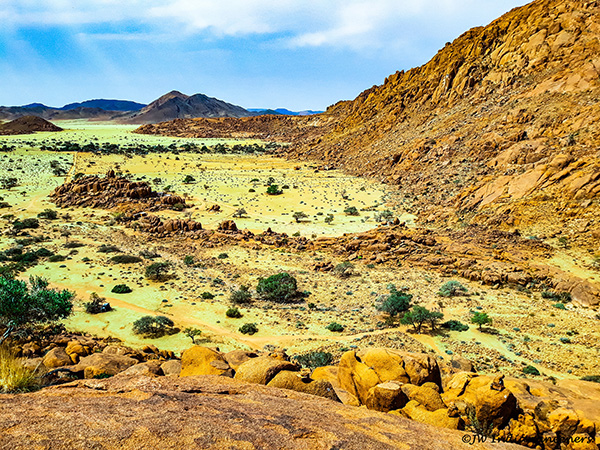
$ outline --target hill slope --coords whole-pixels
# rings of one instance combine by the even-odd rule
[[[203,94],[197,94],[189,96],[177,91],[171,91],[143,108],[137,113],[132,114],[126,121],[130,123],[152,123],[176,119],[203,117],[209,118],[216,117],[247,117],[253,114],[243,108]]]
[[[335,129],[309,145],[295,149],[293,156],[321,160],[354,173],[375,177],[397,185],[405,195],[405,201],[424,217],[437,222],[460,221],[508,227],[526,226],[549,221],[560,228],[575,217],[586,223],[593,219],[600,189],[600,162],[597,151],[600,134],[600,9],[596,1],[537,0],[523,7],[515,9],[485,27],[474,28],[443,48],[424,66],[390,75],[383,85],[366,90],[353,101],[337,103],[326,112],[340,119]]]
[[[63,129],[40,117],[31,115],[29,116],[24,116],[7,123],[0,124],[0,135],[7,135],[28,134],[39,131],[62,131]]]
[[[94,99],[81,102],[68,104],[59,109],[66,110],[71,110],[82,107],[89,108],[98,108],[107,111],[120,111],[124,112],[131,111],[138,111],[147,105],[136,102],[120,100],[106,99]]]

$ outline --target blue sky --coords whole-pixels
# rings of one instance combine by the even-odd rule
[[[515,0],[82,0],[0,0],[0,105],[19,105],[38,102],[53,106],[95,98],[118,98],[146,103],[173,89],[189,94],[202,93],[246,107],[284,107],[295,110],[323,109],[339,100],[351,99],[397,70],[405,70],[425,63],[446,43],[471,27],[485,25],[512,8],[528,2]]]

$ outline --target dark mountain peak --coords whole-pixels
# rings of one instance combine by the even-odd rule
[[[63,129],[40,117],[32,115],[28,115],[16,119],[10,122],[0,125],[0,135],[28,134],[39,131],[61,131]]]

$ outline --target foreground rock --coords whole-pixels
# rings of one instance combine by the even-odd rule
[[[30,449],[51,450],[100,448],[104,450],[137,449],[198,449],[209,450],[232,449],[307,449],[382,450],[403,449],[444,450],[467,449],[517,449],[522,447],[509,444],[476,443],[471,446],[463,442],[463,433],[428,426],[404,418],[365,409],[346,406],[326,399],[260,385],[244,383],[224,377],[210,376],[177,378],[145,376],[128,377],[120,375],[110,379],[83,380],[29,394],[4,395],[0,404],[1,450],[21,450]]]

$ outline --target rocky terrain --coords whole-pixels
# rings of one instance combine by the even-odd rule
[[[63,129],[42,118],[30,115],[28,116],[24,116],[6,123],[0,125],[0,135],[12,135],[29,134],[37,132],[57,132]]]

